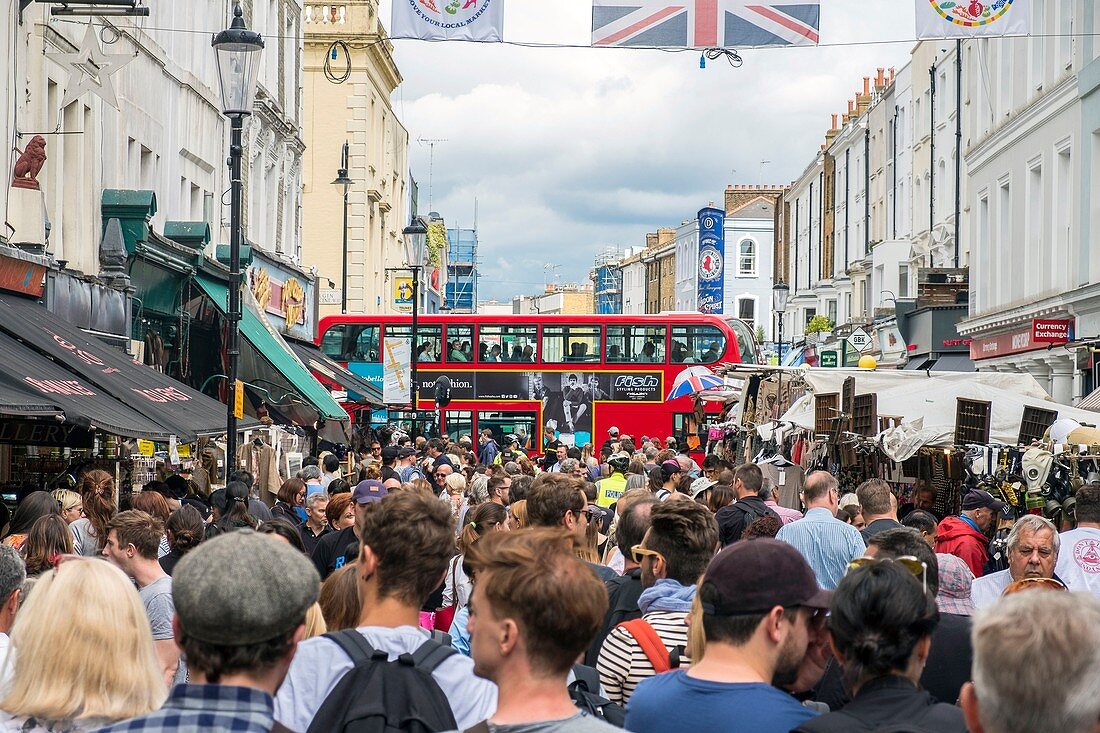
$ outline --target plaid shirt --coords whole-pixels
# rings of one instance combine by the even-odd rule
[[[274,723],[274,702],[271,696],[257,689],[246,687],[215,685],[180,684],[174,687],[162,708],[149,714],[100,729],[94,733],[117,733],[140,731],[153,733],[168,732],[230,731],[236,733],[269,733]]]

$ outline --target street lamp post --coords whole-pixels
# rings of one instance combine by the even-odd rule
[[[789,288],[781,278],[773,287],[773,311],[778,315],[777,346],[779,373],[777,391],[775,420],[778,420],[782,394],[783,328],[783,317],[786,309],[789,292]]]
[[[418,217],[413,217],[409,225],[402,232],[406,250],[406,267],[412,271],[412,314],[411,335],[412,345],[410,357],[410,374],[412,386],[411,403],[411,408],[415,416],[418,405],[418,320],[420,276],[424,255],[428,230],[423,221]]]
[[[341,314],[347,314],[347,281],[348,259],[348,212],[349,190],[354,181],[348,177],[349,159],[349,146],[346,140],[342,147],[341,164],[338,170],[338,174],[332,185],[341,186],[343,198],[343,227],[342,250],[341,290]]]
[[[234,17],[229,28],[216,34],[211,43],[216,57],[223,112],[231,120],[231,134],[228,163],[231,181],[230,268],[227,353],[228,361],[226,475],[227,480],[236,459],[237,437],[237,420],[235,409],[240,348],[241,292],[241,250],[242,240],[241,221],[242,199],[241,165],[243,150],[243,118],[251,114],[255,93],[259,60],[264,44],[260,34],[246,28],[240,3],[234,7]]]

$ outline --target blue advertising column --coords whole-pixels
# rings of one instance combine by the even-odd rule
[[[722,314],[724,310],[724,226],[725,211],[708,207],[701,209],[698,213],[699,234],[697,299],[699,312],[709,314]]]

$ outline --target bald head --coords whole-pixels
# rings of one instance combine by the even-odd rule
[[[828,508],[835,516],[838,506],[838,480],[828,472],[819,470],[809,474],[803,485],[803,497],[807,508]]]

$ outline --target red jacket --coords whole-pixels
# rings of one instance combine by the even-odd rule
[[[986,536],[960,517],[950,516],[939,522],[935,552],[955,555],[966,563],[976,578],[981,577],[988,558],[988,540]]]

